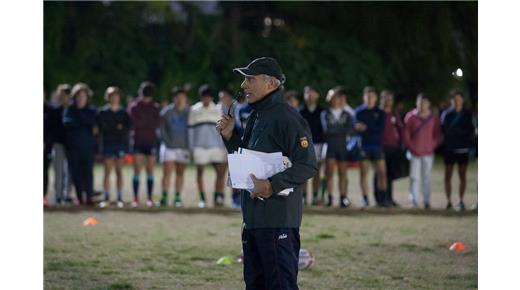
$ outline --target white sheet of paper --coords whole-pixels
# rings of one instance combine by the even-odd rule
[[[256,154],[249,152],[245,154],[228,154],[228,164],[232,188],[241,189],[253,189],[253,183],[250,174],[254,174],[259,179],[267,179],[275,174],[284,170],[283,157],[281,153],[272,153]]]

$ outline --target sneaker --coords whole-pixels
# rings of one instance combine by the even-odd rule
[[[220,193],[219,194],[215,194],[214,199],[214,203],[215,207],[222,207],[224,204],[224,195]]]
[[[117,207],[119,208],[123,208],[124,206],[124,205],[123,201],[119,200],[118,202],[117,200]]]
[[[451,202],[448,202],[446,208],[446,210],[451,210],[453,207]]]
[[[392,199],[391,206],[394,207],[398,208],[401,206],[393,200]]]
[[[160,199],[159,206],[163,207],[167,206],[167,196],[164,196]]]
[[[425,210],[429,210],[431,207],[430,208],[430,203],[429,202],[425,202],[424,204],[424,208]]]
[[[101,208],[106,208],[109,204],[109,202],[107,201],[103,201],[99,203],[98,202],[98,207]]]
[[[344,197],[343,195],[340,201],[340,207],[342,208],[346,208],[350,206],[351,204],[351,203],[347,196],[345,195]]]
[[[182,207],[182,203],[180,195],[176,195],[174,198],[174,204],[176,208],[178,208]]]
[[[369,207],[369,201],[368,196],[364,195],[363,198],[363,202],[362,209],[365,209]]]
[[[139,206],[139,201],[138,199],[134,199],[131,203],[131,207],[134,208],[140,207]]]
[[[461,201],[460,203],[459,201],[458,208],[460,211],[465,211],[465,206],[464,202]]]
[[[150,199],[149,198],[146,202],[146,206],[149,208],[152,208],[154,205],[153,201]]]
[[[205,201],[199,201],[198,206],[200,208],[205,208],[206,206]]]
[[[415,200],[411,200],[411,206],[413,209],[417,209],[418,207],[417,201]]]
[[[333,199],[332,194],[329,194],[328,196],[328,200],[326,206],[327,207],[332,207],[333,203]]]

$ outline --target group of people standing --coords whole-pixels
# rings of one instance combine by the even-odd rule
[[[143,167],[146,173],[146,206],[151,207],[157,204],[163,206],[170,204],[169,194],[171,175],[175,174],[172,205],[182,207],[182,191],[186,166],[193,160],[196,167],[196,181],[199,193],[199,207],[206,207],[204,171],[206,165],[212,164],[216,172],[214,202],[215,206],[222,206],[225,200],[224,191],[227,174],[227,151],[215,125],[224,113],[235,118],[235,132],[242,135],[252,108],[239,93],[237,100],[229,90],[214,91],[207,85],[202,85],[198,91],[200,101],[190,106],[187,90],[175,87],[171,92],[169,105],[161,106],[155,99],[155,84],[145,80],[139,87],[137,97],[130,100],[125,108],[122,104],[122,94],[119,88],[112,86],[105,90],[105,105],[96,110],[91,104],[92,90],[84,83],[58,85],[51,101],[44,102],[44,204],[48,204],[48,168],[54,164],[56,204],[71,203],[93,205],[93,167],[97,145],[103,158],[103,200],[98,206],[109,206],[112,171],[116,174],[116,205],[123,208],[123,169],[126,154],[132,153],[134,172],[132,180],[133,196],[131,207],[138,207]],[[418,207],[418,193],[422,191],[424,208],[430,208],[431,180],[434,150],[444,142],[445,184],[448,209],[452,208],[451,183],[455,162],[460,180],[458,208],[465,209],[463,200],[466,184],[466,174],[470,149],[475,145],[476,119],[474,114],[464,107],[464,97],[462,91],[451,91],[452,106],[440,115],[432,111],[430,98],[422,93],[417,96],[416,107],[403,117],[395,110],[393,91],[383,90],[379,95],[373,87],[363,89],[363,104],[354,109],[349,104],[349,95],[344,87],[338,86],[329,90],[326,95],[327,108],[321,107],[319,90],[307,85],[303,91],[304,105],[300,107],[297,93],[286,91],[286,102],[301,114],[310,128],[319,169],[324,164],[324,179],[320,170],[311,180],[313,206],[333,206],[334,176],[337,175],[337,186],[340,194],[339,207],[348,207],[352,204],[348,194],[347,169],[354,164],[359,164],[360,176],[359,183],[363,199],[362,207],[369,207],[369,172],[371,167],[375,171],[373,184],[376,206],[385,207],[398,206],[393,197],[392,181],[405,176],[410,176],[410,200],[412,207]],[[161,198],[157,203],[153,202],[154,172],[158,157],[163,169]],[[240,207],[240,193],[233,190],[232,207]],[[69,196],[73,185],[78,196],[75,200]],[[218,94],[218,105],[214,102]]]
[[[329,90],[326,96],[327,108],[322,107],[319,103],[319,93],[314,87],[306,86],[303,91],[304,105],[300,107],[297,95],[291,92],[286,93],[287,103],[299,112],[308,123],[311,130],[319,168],[324,162],[325,168],[325,179],[321,179],[320,171],[312,180],[312,205],[333,206],[334,177],[337,173],[337,184],[340,194],[339,207],[348,207],[352,204],[347,193],[347,168],[354,164],[359,164],[360,176],[359,183],[363,199],[363,207],[369,207],[368,188],[368,173],[372,166],[375,172],[373,183],[375,201],[377,207],[389,207],[398,206],[393,197],[392,181],[406,176],[410,177],[409,199],[412,207],[417,208],[419,191],[423,194],[423,205],[426,210],[430,208],[431,181],[434,152],[439,145],[444,144],[445,186],[447,200],[446,209],[452,209],[451,186],[454,165],[457,164],[460,181],[458,209],[465,210],[464,197],[466,185],[466,175],[470,151],[476,144],[476,115],[464,106],[464,96],[462,91],[453,90],[450,94],[451,106],[439,114],[432,110],[430,98],[422,92],[416,97],[416,107],[410,111],[402,118],[395,108],[393,91],[384,90],[378,95],[375,88],[368,86],[363,89],[363,104],[354,109],[348,104],[348,94],[345,88],[339,86]]]
[[[96,148],[103,157],[104,172],[103,183],[103,201],[99,204],[100,208],[108,206],[110,201],[110,178],[114,168],[116,176],[117,207],[124,207],[123,196],[123,168],[127,154],[131,153],[133,157],[134,174],[132,180],[133,193],[132,208],[140,205],[139,193],[143,166],[146,172],[146,206],[151,207],[157,204],[153,200],[154,172],[158,157],[163,166],[162,195],[158,205],[165,206],[169,204],[169,194],[171,174],[175,171],[175,180],[173,204],[178,207],[182,206],[181,194],[186,166],[190,162],[192,153],[197,169],[197,182],[200,200],[199,207],[206,207],[206,199],[204,177],[204,167],[210,163],[215,167],[217,177],[215,183],[214,204],[221,207],[224,203],[224,186],[227,169],[227,153],[222,141],[215,129],[216,122],[221,116],[225,106],[229,106],[232,99],[231,93],[224,90],[219,93],[221,101],[218,105],[214,103],[215,92],[206,84],[199,88],[200,101],[190,107],[186,90],[179,88],[174,88],[171,93],[171,103],[162,108],[154,99],[155,87],[153,83],[146,81],[139,86],[138,96],[130,101],[126,107],[122,105],[120,88],[110,86],[105,91],[105,105],[96,110],[90,103],[92,92],[88,85],[79,82],[72,87],[67,84],[59,84],[51,101],[44,102],[44,204],[48,205],[48,171],[51,163],[54,163],[56,204],[70,203],[94,205],[93,170]],[[78,197],[74,200],[70,195],[72,184]]]

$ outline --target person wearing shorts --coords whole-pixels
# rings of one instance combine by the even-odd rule
[[[323,128],[321,122],[321,114],[324,109],[318,104],[320,96],[316,89],[310,86],[305,86],[303,92],[304,99],[305,103],[303,107],[300,111],[301,116],[306,120],[311,131],[317,163],[318,172],[312,179],[312,205],[323,204],[324,190],[322,190],[322,194],[321,201],[318,196],[320,186],[320,178],[323,147],[325,141],[323,133]],[[305,183],[303,194],[304,204],[307,196],[307,186]],[[324,189],[325,180],[321,182]]]
[[[340,195],[340,207],[344,208],[349,207],[351,203],[347,196],[346,184],[347,156],[347,149],[346,144],[347,136],[352,133],[353,123],[352,117],[348,112],[344,110],[339,95],[335,93],[328,96],[327,101],[330,107],[322,112],[320,116],[326,147],[326,170],[328,201],[326,206],[331,207],[333,204],[333,177],[337,170],[338,176],[338,184]]]
[[[469,161],[469,152],[473,142],[475,129],[473,119],[472,112],[464,108],[464,97],[462,91],[453,90],[450,95],[452,107],[441,114],[441,124],[444,137],[444,148],[445,146],[444,159],[445,169],[444,180],[447,202],[446,209],[452,209],[451,192],[451,180],[453,173],[455,163],[457,163],[459,180],[459,201],[458,208],[465,211],[465,205],[463,200],[466,187],[466,174]]]
[[[386,171],[385,159],[383,149],[383,138],[385,122],[385,113],[377,105],[377,95],[376,90],[372,87],[368,86],[364,88],[363,96],[364,104],[360,106],[356,109],[356,119],[355,128],[361,138],[361,153],[360,184],[364,200],[363,208],[369,207],[368,194],[368,174],[371,164],[375,162],[375,171],[378,181],[375,198],[378,206],[385,206],[383,199],[387,188]]]
[[[204,167],[209,164],[212,164],[216,171],[216,176],[214,198],[214,202],[215,206],[222,206],[224,203],[224,189],[227,166],[227,152],[220,136],[215,129],[217,122],[222,117],[222,112],[213,101],[214,97],[214,92],[208,85],[204,84],[199,89],[200,102],[194,104],[191,108],[188,122],[189,128],[189,144],[192,149],[194,162],[197,168],[197,181],[200,200],[198,206],[202,208],[206,207],[206,203],[204,179]]]
[[[186,165],[190,162],[190,154],[188,142],[188,121],[190,109],[188,103],[188,97],[186,92],[182,89],[173,88],[172,93],[173,103],[165,107],[161,113],[161,122],[160,129],[161,137],[160,160],[163,165],[162,194],[160,205],[165,207],[168,203],[168,192],[170,184],[170,177],[175,167],[175,187],[174,204],[177,208],[182,206],[181,195]]]
[[[155,89],[155,85],[148,80],[140,84],[139,93],[139,97],[132,106],[129,106],[131,119],[133,130],[134,175],[132,184],[133,184],[134,199],[132,202],[132,207],[139,207],[139,195],[140,175],[143,163],[146,162],[147,184],[147,200],[146,205],[153,208],[153,199],[152,199],[154,180],[154,170],[157,157],[158,130],[160,122],[160,105],[154,101],[153,96]]]
[[[103,183],[104,191],[104,201],[99,204],[100,207],[106,207],[110,200],[110,176],[112,169],[115,165],[117,188],[117,207],[122,208],[124,205],[122,196],[123,180],[123,175],[122,170],[124,163],[124,156],[129,150],[128,139],[129,141],[130,119],[125,109],[121,105],[121,93],[119,88],[113,86],[106,88],[105,97],[107,104],[99,109],[97,116],[97,124],[101,138],[101,144],[104,167],[104,179]]]

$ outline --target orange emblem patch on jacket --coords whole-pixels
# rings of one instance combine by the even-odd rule
[[[300,139],[300,143],[301,147],[306,148],[307,148],[309,144],[307,138],[308,137],[301,137]]]

